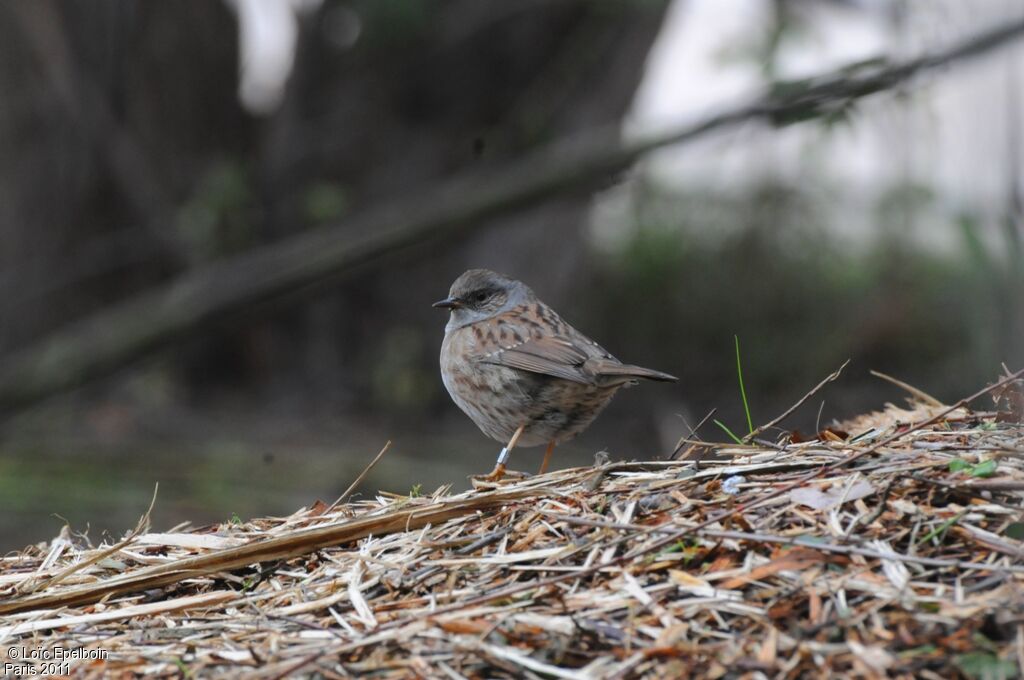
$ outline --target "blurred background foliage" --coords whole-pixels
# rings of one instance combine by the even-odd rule
[[[755,426],[774,417],[847,359],[853,360],[840,380],[786,424],[804,430],[903,398],[897,389],[868,375],[879,369],[951,402],[1024,360],[1024,272],[1020,125],[1021,47],[984,56],[961,78],[939,72],[934,85],[893,91],[786,128],[760,127],[666,153],[611,179],[478,225],[468,235],[397,254],[275,303],[261,300],[81,388],[6,415],[0,426],[0,546],[9,549],[54,535],[65,521],[92,536],[132,526],[160,482],[155,526],[294,511],[318,497],[332,501],[388,439],[395,443],[363,491],[466,486],[466,474],[489,470],[497,450],[451,403],[438,377],[437,359],[445,318],[429,307],[464,268],[484,265],[523,279],[568,319],[623,359],[678,374],[679,386],[645,386],[621,395],[589,431],[557,452],[558,465],[588,464],[601,448],[620,458],[663,457],[711,409],[738,432],[743,421],[732,338],[738,335]],[[0,363],[44,341],[49,334],[201,266],[314,229],[348,229],[346,219],[423,191],[445,178],[481,175],[570,134],[610,125],[632,134],[655,128],[666,107],[649,103],[668,91],[685,104],[676,117],[713,107],[714,80],[740,70],[751,93],[820,71],[867,55],[909,56],[998,22],[1023,19],[1015,3],[994,3],[955,32],[947,27],[951,3],[733,0],[723,3],[697,1],[324,0],[143,3],[133,0],[0,2],[0,281]],[[984,138],[1002,152],[992,185],[958,184],[958,195],[920,169],[970,166],[935,138]],[[974,110],[996,105],[972,90],[979,81],[1008,90],[998,135]],[[708,74],[672,56],[688,31],[706,36]],[[942,117],[937,99],[966,90],[966,123],[953,115],[934,127],[913,116]],[[868,38],[849,30],[852,52],[823,47],[837,23],[874,30]],[[894,124],[865,160],[850,150],[872,146],[861,135]],[[537,451],[519,451],[513,466],[531,471],[540,459]],[[716,20],[751,11],[739,34]]]

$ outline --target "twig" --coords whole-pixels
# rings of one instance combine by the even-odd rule
[[[51,618],[20,622],[13,620],[7,625],[0,627],[0,640],[5,640],[11,635],[26,635],[34,632],[74,626],[94,625],[98,623],[184,610],[205,609],[233,600],[237,597],[237,592],[230,590],[215,590],[209,592],[172,599],[140,604],[132,604],[122,607],[79,615],[67,616],[55,616]]]
[[[871,370],[870,374],[893,384],[908,392],[927,405],[940,408],[944,406],[942,402],[920,389],[898,379],[876,370]]]
[[[704,424],[715,414],[717,410],[716,408],[712,408],[701,420],[695,427],[691,427],[687,424],[689,431],[689,435],[680,439],[676,447],[672,453],[668,458],[668,460],[676,460],[676,457],[682,448],[684,444],[691,442],[692,438],[697,437],[697,433]]]
[[[1024,368],[960,400],[931,417],[904,430],[898,431],[876,443],[871,447],[843,461],[839,461],[827,467],[833,468],[846,465],[861,457],[870,454],[910,433],[917,431],[942,420],[948,415],[961,408],[965,408],[973,401],[1008,384],[1024,375]]]
[[[453,503],[430,503],[423,506],[399,509],[377,516],[365,517],[298,530],[289,534],[256,541],[214,552],[156,564],[95,583],[89,583],[60,592],[0,600],[0,615],[32,610],[89,603],[118,594],[145,590],[177,582],[185,575],[193,576],[228,571],[254,563],[288,558],[308,553],[313,550],[358,540],[367,536],[410,530],[526,498],[537,498],[545,495],[544,489],[511,489],[468,497]]]
[[[376,456],[363,470],[338,499],[331,504],[324,512],[329,512],[344,501],[358,486],[381,459],[391,446],[391,442],[389,439]]]
[[[905,555],[893,552],[884,552],[853,546],[803,540],[799,537],[791,537],[723,530],[701,529],[700,533],[708,537],[790,545],[792,545],[841,554],[853,554],[883,560],[891,560],[939,568],[954,568],[966,570],[1019,573],[1024,573],[1024,565],[999,565]]]
[[[744,442],[751,441],[760,434],[783,421],[826,385],[838,378],[845,367],[851,362],[848,358],[839,368],[820,382],[811,390],[788,409],[778,417],[767,423],[758,427],[743,438]]]
[[[80,571],[117,553],[135,541],[138,536],[149,530],[151,513],[155,505],[160,483],[156,483],[149,507],[138,521],[135,527],[125,538],[108,548],[101,551],[89,558],[75,563],[51,577],[35,584],[31,583],[32,577],[14,589],[20,594],[29,594],[57,584],[73,574]]]
[[[846,533],[849,535],[859,525],[868,526],[878,519],[884,511],[890,494],[896,479],[890,479],[883,490],[876,508],[870,513],[866,515],[858,515],[851,523]]]
[[[500,540],[510,533],[511,528],[505,528],[500,530],[492,532],[475,540],[470,543],[455,550],[454,554],[461,556],[469,555]],[[439,566],[429,566],[421,569],[409,577],[409,587],[412,588],[417,586],[428,578],[438,573],[443,569]]]
[[[883,552],[855,546],[811,541],[799,536],[795,537],[758,533],[702,528],[698,525],[687,530],[690,534],[713,538],[739,540],[761,543],[792,545],[841,554],[852,554],[884,560],[893,560],[940,568],[956,568],[968,570],[997,571],[1015,573],[1024,573],[1024,565],[999,566],[980,563],[913,556],[896,553]],[[677,527],[651,526],[629,523],[612,522],[552,513],[548,514],[553,518],[567,523],[641,533],[668,533],[674,537],[678,532]]]
[[[301,660],[287,666],[280,672],[272,676],[270,680],[282,680],[288,677],[294,677],[295,673],[306,666],[317,661],[323,655],[317,653],[305,657]]]
[[[698,528],[709,526],[733,515],[741,513],[781,496],[811,480],[819,477],[830,471],[849,465],[859,459],[877,452],[884,447],[905,436],[939,421],[944,417],[980,397],[998,389],[1024,375],[1024,368],[985,388],[959,401],[935,415],[904,430],[897,431],[873,444],[873,445],[846,458],[823,466],[820,470],[808,474],[782,486],[749,504],[741,504],[732,509],[718,513],[699,525]]]

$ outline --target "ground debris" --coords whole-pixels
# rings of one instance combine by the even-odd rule
[[[958,409],[925,428],[908,427],[943,411],[941,405],[913,403],[908,410],[892,407],[838,426],[849,434],[775,446],[707,444],[715,455],[679,461],[613,463],[526,478],[483,492],[389,495],[332,506],[318,503],[291,516],[132,536],[117,547],[84,545],[69,533],[0,560],[0,636],[5,648],[104,650],[102,657],[72,662],[72,677],[244,675],[248,677],[535,677],[578,678],[770,676],[1013,677],[1024,653],[1024,427],[993,414]],[[903,430],[904,435],[842,467],[834,465]],[[769,494],[816,471],[826,471],[785,493]],[[700,524],[726,510],[734,512],[704,527]]]

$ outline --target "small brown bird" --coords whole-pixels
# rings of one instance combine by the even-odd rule
[[[441,350],[440,361],[442,379],[453,400],[487,436],[505,444],[488,479],[501,479],[511,451],[517,445],[527,447],[548,444],[540,472],[545,472],[554,446],[578,435],[596,418],[619,388],[636,383],[637,379],[676,381],[674,375],[623,363],[567,323],[533,293],[524,283],[485,269],[471,269],[456,278],[447,297],[432,306],[451,310]]]

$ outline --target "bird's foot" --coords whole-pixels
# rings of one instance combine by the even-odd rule
[[[487,490],[497,488],[501,486],[503,482],[514,482],[530,476],[526,473],[512,470],[507,470],[504,464],[498,463],[490,474],[470,476],[470,480],[474,488],[478,490]]]
[[[491,473],[490,473],[482,477],[484,481],[496,482],[501,480],[505,475],[507,470],[505,464],[502,462],[498,462],[495,466]]]

